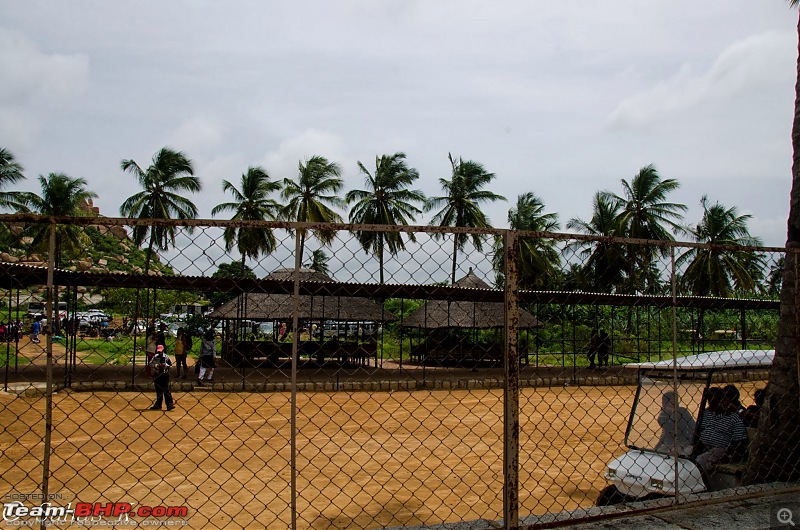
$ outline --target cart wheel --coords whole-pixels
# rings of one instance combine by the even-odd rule
[[[597,499],[596,504],[598,506],[608,506],[624,502],[627,497],[619,491],[617,487],[613,485],[609,485],[602,489]]]

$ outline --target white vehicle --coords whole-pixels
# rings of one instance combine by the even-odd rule
[[[26,312],[26,316],[29,318],[46,318],[46,308],[44,302],[29,302]],[[53,302],[53,312],[58,314],[59,318],[63,318],[67,316],[68,306],[67,302]]]
[[[633,363],[624,366],[640,372],[639,382],[626,431],[625,444],[629,450],[608,464],[604,475],[610,484],[602,490],[596,502],[600,506],[666,496],[683,495],[717,490],[736,485],[735,478],[722,472],[715,472],[709,480],[690,456],[701,412],[705,407],[706,389],[712,386],[714,374],[723,371],[766,369],[771,366],[775,350],[726,350],[693,355],[678,359],[675,366],[672,360],[649,363]],[[674,377],[676,371],[678,377],[676,387]],[[722,386],[728,383],[713,383]]]

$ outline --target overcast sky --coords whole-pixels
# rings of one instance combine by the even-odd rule
[[[601,188],[621,193],[620,179],[631,180],[641,167],[654,163],[662,178],[676,178],[682,186],[670,199],[690,206],[686,222],[698,223],[702,195],[753,216],[749,229],[769,246],[784,246],[791,179],[791,133],[797,54],[797,13],[783,0],[620,0],[563,2],[531,0],[490,2],[466,0],[212,1],[4,0],[0,5],[0,145],[12,150],[30,178],[20,187],[38,192],[37,175],[60,171],[87,180],[102,214],[117,217],[120,203],[139,189],[134,177],[119,170],[121,159],[135,159],[143,168],[163,145],[182,150],[193,160],[205,192],[192,198],[207,219],[213,206],[230,199],[221,193],[222,178],[237,184],[249,165],[263,165],[274,180],[297,175],[298,161],[320,154],[342,165],[346,190],[364,187],[356,162],[373,169],[375,156],[402,151],[421,176],[418,187],[428,195],[442,195],[438,178],[450,178],[448,154],[478,161],[497,176],[491,189],[509,199],[485,208],[494,226],[507,226],[507,213],[520,193],[534,191],[564,226],[571,217],[590,218],[592,197]]]

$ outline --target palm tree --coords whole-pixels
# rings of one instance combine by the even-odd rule
[[[5,148],[0,148],[0,208],[5,208],[17,210],[24,210],[30,194],[24,192],[12,191],[2,191],[9,185],[15,184],[20,181],[25,179],[22,165],[16,162],[14,155]]]
[[[44,216],[84,216],[88,213],[82,208],[88,200],[97,197],[96,193],[88,190],[86,180],[82,178],[74,178],[62,173],[50,173],[47,177],[39,176],[39,181],[41,188],[41,195],[29,194],[26,200],[30,211],[36,214]],[[56,249],[54,258],[56,268],[61,267],[63,254],[73,257],[83,255],[86,248],[91,242],[88,237],[80,226],[59,224],[56,228]],[[25,229],[25,235],[32,238],[30,245],[31,251],[46,253],[49,248],[49,240],[50,226],[45,224],[34,224]]]
[[[234,201],[219,204],[212,209],[212,216],[224,211],[234,211],[232,220],[245,221],[260,221],[275,220],[280,205],[268,196],[280,189],[280,183],[271,181],[266,171],[261,167],[249,167],[246,173],[241,176],[240,190],[227,180],[223,180],[222,184],[223,192],[229,192],[234,196]],[[241,227],[243,228],[227,227],[223,234],[227,252],[236,244],[241,255],[243,266],[248,256],[256,260],[262,252],[267,256],[275,250],[277,242],[271,229]]]
[[[193,219],[197,217],[197,206],[180,194],[185,192],[196,193],[203,189],[199,178],[195,177],[192,163],[183,152],[164,147],[153,156],[151,165],[144,170],[133,160],[121,160],[121,170],[134,174],[143,190],[126,199],[120,207],[120,214],[126,217],[142,219]],[[144,274],[148,273],[154,247],[165,252],[175,241],[175,227],[168,226],[164,227],[154,226],[138,225],[133,228],[133,241],[140,246],[149,234]]]
[[[322,223],[342,222],[342,217],[329,206],[344,208],[345,202],[335,194],[343,187],[340,166],[321,156],[313,156],[304,163],[299,163],[299,175],[297,181],[286,178],[283,181],[283,189],[280,195],[288,201],[281,211],[282,217],[288,221]],[[335,237],[335,231],[329,230],[316,230],[312,233],[324,245],[329,245]],[[302,260],[307,232],[305,228],[299,229],[300,241],[299,255]]]
[[[398,225],[407,226],[414,216],[423,212],[413,203],[425,204],[425,196],[421,191],[406,189],[420,177],[416,169],[408,167],[405,161],[406,154],[398,152],[393,155],[385,155],[376,158],[376,166],[374,175],[369,172],[359,160],[358,167],[365,176],[366,190],[350,190],[344,198],[348,204],[355,203],[349,214],[350,222],[357,224]],[[388,246],[389,252],[393,255],[405,247],[401,232],[356,231],[356,237],[366,252],[372,251],[379,259],[380,284],[384,284],[384,246]],[[415,241],[414,235],[410,234],[408,239]]]
[[[330,275],[330,270],[328,264],[329,258],[323,250],[318,249],[313,251],[312,250],[311,260],[304,265],[304,267],[326,275]]]
[[[752,260],[754,255],[751,251],[709,248],[690,248],[675,261],[678,266],[687,265],[681,280],[683,287],[694,296],[711,296],[728,297],[733,295],[735,290],[741,291],[753,291],[756,285]],[[702,219],[690,232],[696,242],[712,245],[743,246],[760,246],[763,242],[758,238],[750,235],[747,225],[750,215],[739,215],[735,207],[727,208],[717,202],[710,206],[706,195],[700,200],[703,211]]]
[[[480,207],[482,203],[489,201],[505,200],[505,197],[483,189],[494,180],[495,175],[486,171],[482,164],[474,161],[465,161],[460,157],[456,160],[448,153],[448,158],[451,164],[452,178],[448,180],[440,177],[439,182],[446,195],[430,198],[426,206],[426,210],[431,210],[439,206],[443,208],[433,216],[430,224],[434,226],[453,227],[490,228],[490,222]],[[469,238],[467,233],[454,234],[451,282],[456,283],[457,250],[462,250]],[[473,244],[478,251],[482,250],[482,236],[478,234],[472,234]]]
[[[608,196],[619,208],[618,223],[621,229],[621,235],[628,238],[667,241],[673,241],[674,237],[669,232],[667,228],[671,228],[675,234],[683,231],[679,223],[686,208],[683,204],[666,202],[667,195],[679,187],[678,181],[671,179],[662,180],[653,164],[641,168],[630,183],[622,179],[624,198],[608,192]],[[643,292],[654,287],[642,276],[642,271],[649,271],[656,251],[654,246],[628,245],[628,276],[631,292]],[[666,255],[667,249],[661,248],[662,255]]]
[[[781,290],[785,263],[785,256],[781,255],[776,262],[771,265],[766,280],[766,285],[763,287],[767,294],[774,297],[779,295]]]
[[[622,283],[625,266],[625,252],[623,247],[619,244],[600,239],[589,241],[577,241],[570,243],[565,247],[565,251],[577,251],[582,261],[584,273],[579,276],[589,280],[588,288],[593,291],[610,293]],[[620,237],[621,229],[619,222],[619,206],[617,202],[609,199],[608,195],[602,192],[597,192],[593,201],[593,214],[590,221],[585,221],[579,218],[572,218],[567,222],[566,227],[571,230],[576,230],[580,233],[598,238]]]
[[[16,183],[26,178],[23,173],[23,167],[15,159],[13,154],[5,148],[0,148],[0,209],[9,209],[19,211],[26,211],[30,196],[28,192],[10,191],[2,191],[8,186]],[[9,224],[3,223],[0,227],[0,245],[6,248],[18,245],[18,235],[13,232]]]
[[[519,239],[518,257],[519,263],[519,287],[523,289],[544,288],[548,286],[552,286],[558,269],[556,265],[560,262],[558,253],[555,248],[555,240],[524,237]],[[543,201],[532,192],[527,192],[518,196],[516,206],[511,208],[508,213],[509,227],[513,230],[543,232],[552,232],[559,230],[558,213],[543,213],[544,207]],[[498,237],[493,262],[498,279],[498,286],[504,270],[504,254],[501,241]]]

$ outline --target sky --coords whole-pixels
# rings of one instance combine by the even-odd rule
[[[144,168],[164,145],[186,152],[203,184],[203,193],[191,197],[203,218],[211,218],[212,206],[232,199],[222,193],[222,179],[237,184],[249,166],[262,165],[274,180],[296,177],[298,163],[318,154],[341,165],[346,190],[365,188],[357,161],[374,170],[376,156],[403,151],[421,176],[416,187],[429,196],[443,195],[439,179],[451,177],[448,155],[478,162],[497,176],[489,188],[508,199],[484,206],[494,227],[508,227],[507,215],[520,193],[532,192],[543,200],[546,212],[557,212],[562,232],[569,218],[591,219],[593,194],[602,189],[622,194],[621,179],[629,181],[646,165],[654,164],[662,178],[677,179],[681,187],[668,198],[689,208],[684,222],[695,226],[702,216],[701,196],[751,216],[749,230],[769,246],[784,246],[791,180],[791,133],[797,66],[797,12],[781,0],[620,0],[563,2],[531,0],[489,2],[429,0],[186,1],[4,0],[0,5],[0,144],[11,151],[29,176],[17,189],[39,191],[37,176],[57,172],[86,179],[102,215],[118,217],[121,201],[140,190],[134,177],[120,169],[121,159],[133,159]],[[432,214],[424,214],[415,224],[427,225]]]

